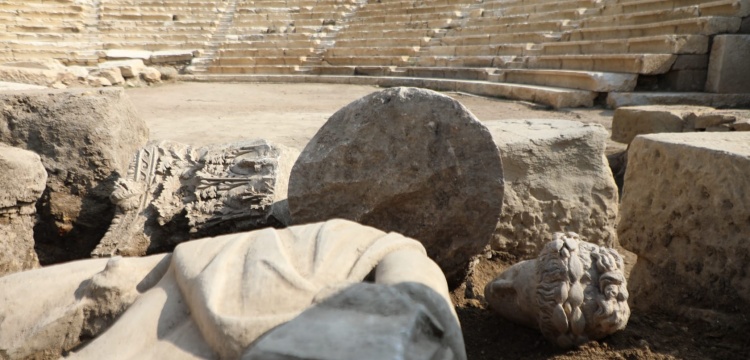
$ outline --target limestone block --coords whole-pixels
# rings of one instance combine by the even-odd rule
[[[146,67],[142,60],[138,59],[133,60],[127,60],[109,61],[98,64],[100,69],[119,68],[121,72],[121,75],[125,78],[137,78],[139,75]]]
[[[32,152],[0,143],[0,277],[10,273],[38,267],[39,263],[34,247],[33,229],[36,218],[36,203],[44,191],[47,175],[39,155]]]
[[[597,340],[625,328],[630,315],[627,285],[623,258],[614,249],[602,247],[583,241],[574,232],[555,233],[553,241],[545,245],[538,258],[520,262],[507,269],[485,287],[485,297],[491,309],[507,319],[522,325],[540,330],[547,340],[563,348],[581,345],[591,340]]]
[[[189,63],[193,58],[193,50],[169,50],[167,51],[155,51],[150,55],[149,60],[151,64],[176,63]]]
[[[89,76],[88,78],[88,82],[90,86],[97,87],[111,86],[112,84],[109,80],[103,77],[93,76]]]
[[[50,86],[60,81],[62,77],[62,73],[57,70],[50,70],[34,68],[18,67],[6,66],[0,65],[0,80],[10,82],[14,82],[37,85],[44,86]]]
[[[500,213],[503,195],[502,166],[497,148],[486,128],[462,105],[449,97],[429,90],[397,87],[371,94],[353,102],[332,115],[305,148],[292,169],[289,190],[289,205],[293,221],[301,223],[337,218],[345,218],[388,231],[397,231],[423,242],[431,258],[441,266],[451,284],[458,285],[463,278],[470,259],[479,253],[489,240]]]
[[[638,135],[656,133],[662,133],[692,131],[693,125],[689,119],[693,118],[702,113],[713,109],[708,107],[694,106],[675,106],[647,105],[645,106],[635,106],[621,107],[616,110],[613,116],[612,127],[612,140],[623,143],[628,144]]]
[[[711,52],[708,69],[708,75],[704,91],[716,93],[750,93],[750,68],[747,64],[750,57],[750,34],[737,34],[733,35],[718,35],[714,37]]]
[[[142,61],[147,60],[152,56],[152,51],[136,50],[112,49],[105,51],[105,57],[109,60],[120,60],[139,59]]]
[[[161,80],[163,81],[172,82],[177,80],[178,76],[178,72],[175,68],[167,66],[158,66],[160,67],[155,67],[156,71],[157,69],[161,75]]]
[[[92,75],[98,76],[104,78],[109,81],[113,85],[117,85],[121,84],[125,81],[120,68],[116,67],[100,69],[92,71]]]
[[[36,85],[26,84],[22,83],[10,82],[0,81],[0,91],[8,91],[29,90],[33,90],[44,89],[47,87]]]
[[[114,213],[114,207],[109,200],[115,178],[125,173],[132,154],[145,144],[148,137],[148,129],[145,123],[136,113],[122,89],[94,89],[65,90],[31,90],[21,93],[0,93],[0,142],[33,151],[40,155],[48,174],[47,187],[40,206],[40,215],[44,226],[38,227],[35,235],[38,245],[60,250],[55,259],[41,259],[43,263],[86,257],[105,233]]]
[[[451,314],[450,306],[436,293],[428,287],[418,283],[402,283],[390,285],[359,283],[351,286],[307,310],[291,321],[271,331],[255,344],[243,355],[242,359],[277,359],[281,360],[310,359],[360,359],[364,360],[393,359],[466,359],[465,349],[459,326]]]
[[[139,150],[131,162],[126,175],[117,180],[111,198],[118,207],[111,226],[91,255],[96,256],[112,256],[116,255],[139,256],[160,251],[170,251],[176,243],[195,238],[251,230],[268,226],[288,225],[290,221],[286,199],[290,172],[299,152],[293,149],[271,143],[265,140],[248,140],[240,142],[199,147],[168,141],[153,143]]]
[[[53,59],[43,59],[39,60],[18,61],[3,63],[2,66],[16,67],[36,69],[47,70],[64,70],[66,67],[60,61]]]
[[[732,309],[743,308],[750,304],[750,279],[747,268],[750,245],[746,238],[750,230],[750,190],[750,133],[707,133],[655,134],[638,136],[630,145],[618,230],[620,243],[639,257],[630,277],[633,305],[640,307],[659,306],[679,310],[688,305],[718,309]]]
[[[86,260],[14,274],[0,278],[0,351],[12,360],[44,353],[49,359],[75,347],[66,359],[91,359],[110,358],[113,353],[126,358],[215,359],[238,359],[263,334],[293,319],[311,306],[326,304],[321,307],[349,315],[354,307],[362,314],[383,314],[382,310],[406,307],[400,314],[416,309],[422,313],[416,319],[433,329],[432,334],[442,334],[441,344],[452,350],[441,353],[465,359],[461,336],[449,297],[447,283],[438,266],[427,257],[423,246],[415,240],[343,220],[278,229],[272,228],[181,243],[172,255],[158,255],[141,258],[119,258]],[[400,303],[376,302],[372,292],[348,287],[365,279],[388,289]],[[345,298],[365,300],[356,304],[340,302],[336,294],[342,290]],[[355,329],[359,333],[370,332],[366,324],[357,324],[365,329]],[[415,348],[429,344],[408,344]],[[82,339],[93,339],[84,345]],[[333,344],[344,348],[349,344]]]
[[[615,228],[618,209],[618,190],[604,153],[608,132],[600,126],[573,121],[536,119],[536,120],[495,121],[485,122],[500,150],[504,168],[505,188],[502,213],[494,231],[490,245],[494,250],[505,251],[522,258],[531,258],[537,255],[544,245],[552,239],[554,233],[560,231],[573,231],[579,233],[584,240],[601,245],[613,246],[616,242]]]
[[[157,83],[161,81],[161,75],[159,71],[152,67],[147,67],[143,69],[142,68],[140,75],[140,76],[146,83],[150,84]]]

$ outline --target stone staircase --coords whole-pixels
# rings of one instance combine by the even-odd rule
[[[100,61],[98,50],[200,50],[185,79],[200,81],[279,81],[421,86],[540,102],[556,107],[591,106],[609,97],[636,99],[665,99],[665,93],[683,94],[694,101],[705,90],[710,52],[715,35],[750,32],[750,0],[393,0],[107,0],[81,3],[75,0],[11,0],[0,4],[0,46],[4,47],[0,60],[5,62],[48,57],[59,59],[68,64],[93,65]],[[618,106],[628,102],[610,101]]]

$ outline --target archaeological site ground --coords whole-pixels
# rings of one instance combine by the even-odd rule
[[[0,359],[691,359],[750,359],[750,66],[750,0],[6,0],[0,8]]]

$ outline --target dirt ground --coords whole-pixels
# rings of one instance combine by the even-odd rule
[[[350,102],[380,89],[376,87],[320,84],[252,84],[179,83],[155,87],[128,89],[128,94],[141,115],[150,127],[152,140],[172,140],[197,145],[227,142],[250,138],[264,138],[301,150],[330,115]],[[453,292],[452,296],[461,322],[469,360],[502,359],[552,359],[569,360],[612,359],[750,359],[749,324],[735,325],[704,319],[689,318],[669,313],[633,311],[627,328],[601,341],[593,341],[575,350],[560,350],[547,343],[539,332],[510,323],[487,310],[483,301],[483,287],[499,273],[517,261],[509,254],[494,253],[479,262],[468,281]],[[445,93],[461,102],[482,121],[537,118],[575,120],[601,124],[610,131],[612,111],[600,109],[580,109],[556,111],[529,103],[493,99],[458,93]],[[624,145],[609,142],[607,154],[624,150]],[[635,255],[625,254],[628,270],[636,262]]]

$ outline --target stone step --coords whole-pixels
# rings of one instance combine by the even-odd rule
[[[221,57],[215,60],[210,64],[213,67],[254,66],[279,66],[302,65],[306,60],[306,56],[285,56],[267,57],[258,56],[254,57]]]
[[[374,8],[368,4],[364,7],[356,12],[356,18],[368,18],[389,15],[407,15],[420,14],[443,13],[454,11],[461,11],[465,6],[455,4],[418,7],[400,7],[378,8]]]
[[[572,41],[585,40],[596,40],[623,39],[635,37],[676,34],[711,35],[719,33],[732,33],[739,30],[741,22],[741,18],[729,17],[702,17],[679,20],[669,21],[654,24],[623,26],[602,27],[573,30],[569,32],[568,40]]]
[[[549,21],[529,22],[524,22],[508,24],[501,24],[480,26],[476,26],[472,23],[468,23],[472,25],[449,30],[446,36],[471,36],[488,34],[505,33],[545,32],[560,32],[564,30],[573,29],[577,27],[577,22],[568,20],[547,20]]]
[[[431,37],[437,34],[436,29],[426,28],[421,28],[419,29],[397,29],[381,31],[375,31],[371,32],[365,31],[361,31],[355,32],[345,29],[338,33],[335,38],[336,40],[357,39],[377,39],[400,38],[406,38],[413,37],[417,38],[426,37]]]
[[[463,36],[453,36],[447,35],[441,38],[439,42],[442,45],[466,46],[473,45],[513,44],[538,43],[543,43],[560,41],[564,34],[557,32],[526,32],[524,33],[505,33],[481,35]]]
[[[248,48],[265,49],[275,48],[278,49],[293,49],[314,47],[321,42],[318,40],[285,40],[278,37],[269,37],[268,40],[252,41],[227,42],[222,44],[221,48],[225,50],[234,49],[244,49]]]
[[[420,56],[452,56],[456,57],[471,56],[490,56],[525,55],[528,44],[494,44],[492,45],[472,45],[456,46],[452,45],[430,46],[422,49]]]
[[[209,66],[207,72],[210,74],[293,74],[298,73],[299,67],[295,65],[288,66],[286,65],[276,66],[272,65],[260,66],[243,66],[240,65],[236,66]]]
[[[324,57],[324,63],[335,66],[407,66],[411,64],[411,56],[344,56],[340,57]]]
[[[431,38],[429,37],[408,37],[404,38],[385,38],[363,39],[351,39],[335,40],[335,48],[362,47],[384,47],[393,46],[397,47],[408,46],[426,46],[429,42]]]
[[[621,14],[605,16],[590,17],[581,21],[581,28],[587,28],[637,25],[641,25],[693,18],[713,16],[734,17],[742,17],[750,14],[750,0],[721,0],[707,3],[704,3],[682,7]]]
[[[595,54],[591,55],[549,55],[529,57],[525,61],[525,68],[534,69],[555,69],[615,72],[652,75],[665,73],[669,71],[677,58],[677,55],[667,54]]]
[[[703,54],[708,52],[709,37],[704,35],[661,35],[657,36],[610,40],[578,41],[573,41],[539,44],[526,51],[526,55],[574,55],[597,54],[634,54],[639,53],[643,54],[650,53],[683,54]]]
[[[607,72],[576,71],[566,70],[522,69],[504,69],[497,71],[488,78],[492,81],[523,84],[548,86],[601,92],[620,91],[634,91],[637,82],[638,74],[630,74]]]
[[[723,1],[689,0],[642,0],[638,1],[631,1],[610,7],[604,11],[608,14],[626,14],[652,11],[669,10],[698,5],[707,9],[712,8],[720,8],[725,5],[718,4]],[[747,7],[747,0],[738,0],[739,6],[742,7]],[[716,10],[708,10],[709,12]]]
[[[556,108],[583,107],[589,107],[593,106],[598,93],[589,91],[517,84],[451,79],[416,78],[400,77],[370,76],[336,75],[303,75],[299,74],[289,75],[223,75],[207,74],[205,75],[186,75],[180,77],[183,81],[250,82],[320,83],[374,85],[383,87],[406,86],[426,88],[439,91],[459,91],[478,95],[534,102]]]
[[[420,48],[416,45],[411,47],[360,47],[330,48],[325,50],[324,57],[326,59],[334,57],[348,57],[352,56],[356,57],[365,56],[416,56],[419,52]]]
[[[607,97],[607,107],[614,109],[625,106],[654,105],[689,105],[708,106],[716,108],[750,108],[750,94],[746,93],[740,94],[721,94],[696,92],[610,92]]]
[[[306,56],[314,53],[315,49],[314,47],[306,47],[302,48],[258,48],[236,49],[225,49],[219,50],[216,56],[220,58],[227,57],[227,58],[234,57],[254,57],[258,56],[263,57],[286,56]]]

